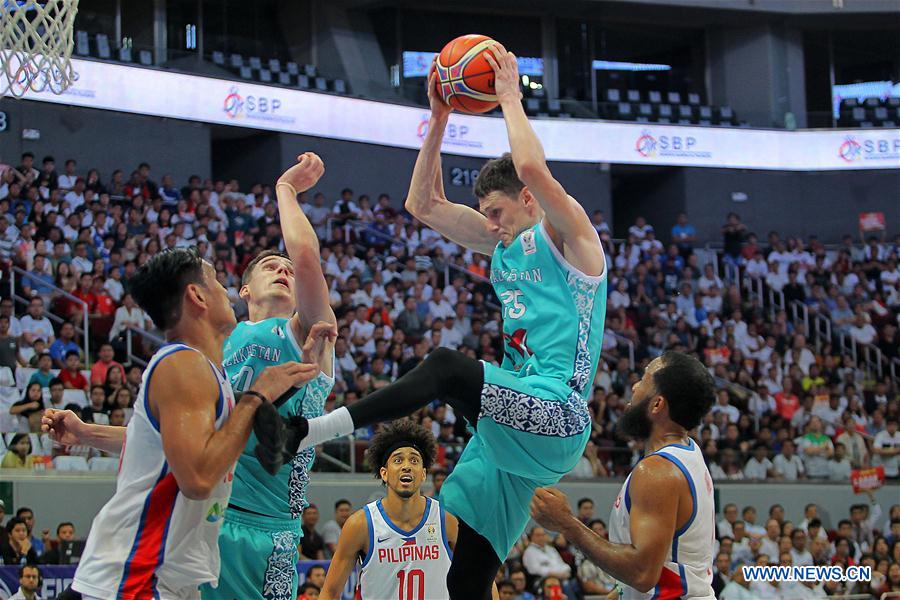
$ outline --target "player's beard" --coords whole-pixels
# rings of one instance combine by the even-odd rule
[[[632,439],[641,441],[646,440],[650,437],[652,428],[652,423],[648,415],[649,399],[636,404],[634,402],[622,415],[617,422],[615,428],[617,435]]]
[[[411,498],[419,492],[419,488],[413,489],[398,489],[396,488],[392,491],[399,497],[405,499]]]

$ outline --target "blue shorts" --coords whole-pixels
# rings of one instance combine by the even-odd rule
[[[203,600],[294,600],[297,596],[298,580],[297,565],[299,558],[297,546],[301,539],[300,520],[281,519],[259,516],[229,508],[218,539],[221,561],[220,575],[217,588],[212,588],[208,583],[200,587]]]
[[[465,448],[456,466],[441,488],[440,500],[448,511],[466,523],[489,541],[500,559],[504,560],[525,529],[530,518],[529,507],[535,488],[555,484],[577,464],[590,437],[591,419],[585,399],[558,380],[538,375],[521,376],[484,362],[484,376],[479,417],[474,435]]]

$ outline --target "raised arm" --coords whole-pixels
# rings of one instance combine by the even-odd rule
[[[368,528],[363,508],[351,515],[343,526],[337,547],[328,569],[325,582],[319,596],[319,600],[341,600],[342,592],[359,556],[364,555],[367,550]]]
[[[125,437],[126,428],[122,427],[85,423],[71,410],[46,409],[43,414],[41,427],[43,432],[49,434],[54,442],[67,446],[86,445],[111,454],[121,453]]]
[[[549,225],[548,231],[567,261],[587,275],[598,276],[604,272],[605,260],[599,237],[583,207],[572,197],[568,195],[563,187],[553,176],[548,168],[541,143],[529,122],[521,103],[520,82],[516,57],[498,44],[483,55],[495,71],[495,87],[507,127],[512,157],[518,176],[546,214],[545,225]]]
[[[436,89],[435,72],[433,68],[428,80],[428,96],[432,111],[426,135],[416,161],[405,208],[416,218],[456,243],[477,252],[490,255],[496,245],[496,240],[488,233],[484,216],[472,208],[451,202],[444,196],[440,160],[440,152],[443,135],[448,122],[451,109],[440,97]]]
[[[194,351],[181,351],[162,359],[157,365],[148,392],[150,409],[158,422],[164,451],[179,488],[189,499],[205,499],[234,465],[247,443],[256,411],[262,400],[255,395],[245,394],[236,405],[224,425],[219,429],[215,429],[216,405],[220,394],[216,378],[205,356]],[[290,362],[280,365],[267,367],[250,388],[272,402],[293,385],[311,379],[318,371],[318,365]]]
[[[330,304],[328,289],[321,266],[320,252],[317,234],[297,201],[297,194],[312,188],[324,173],[325,167],[320,157],[308,151],[298,157],[298,163],[287,170],[279,179],[276,185],[276,193],[282,231],[287,253],[293,262],[297,316],[292,320],[298,340],[305,340],[316,322],[330,323],[336,327],[336,319]],[[331,357],[335,332],[324,354],[324,361],[320,366],[327,375],[332,373]]]

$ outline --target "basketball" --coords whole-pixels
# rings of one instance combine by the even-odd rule
[[[494,71],[483,55],[495,41],[486,36],[477,34],[468,34],[457,38],[446,44],[440,53],[436,65],[439,90],[444,100],[454,109],[469,113],[483,113],[491,110],[498,105],[494,84]]]

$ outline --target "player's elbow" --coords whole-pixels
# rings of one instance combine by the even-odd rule
[[[202,501],[208,499],[212,494],[215,487],[215,483],[199,476],[193,476],[185,478],[176,479],[180,493],[190,500]]]
[[[532,158],[523,160],[516,164],[516,168],[517,174],[522,182],[527,186],[532,186],[542,181],[551,176],[545,161]]]
[[[642,593],[646,593],[652,590],[658,583],[661,573],[661,567],[658,569],[650,569],[642,570],[635,574],[635,579],[631,582],[627,584]]]
[[[428,200],[417,199],[414,194],[409,194],[404,203],[404,208],[414,217],[421,220],[427,213],[428,205]]]

